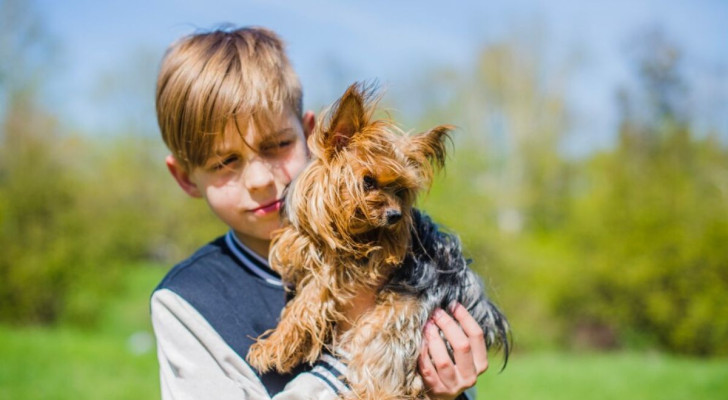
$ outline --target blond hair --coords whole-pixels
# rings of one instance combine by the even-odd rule
[[[156,94],[156,107],[158,122],[164,142],[178,161],[186,168],[203,166],[211,156],[216,138],[220,135],[232,119],[235,123],[252,124],[261,132],[266,132],[274,117],[285,112],[294,112],[300,119],[302,115],[302,91],[300,83],[285,53],[283,42],[274,32],[263,28],[247,27],[233,30],[217,30],[189,35],[172,44],[163,58],[158,76]]]

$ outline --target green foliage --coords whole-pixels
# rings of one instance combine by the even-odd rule
[[[623,97],[623,118],[616,150],[593,157],[585,163],[581,176],[582,186],[575,196],[570,219],[564,230],[566,242],[575,255],[571,270],[580,272],[562,279],[560,292],[553,298],[556,312],[573,318],[566,324],[573,329],[584,321],[612,332],[624,343],[635,345],[646,343],[681,353],[708,355],[728,355],[728,312],[723,299],[728,287],[728,200],[724,176],[728,162],[728,149],[712,137],[696,137],[689,124],[689,115],[674,103],[683,97],[685,86],[679,77],[677,52],[659,36],[653,37],[637,61],[644,88]],[[645,115],[635,112],[638,105]]]
[[[119,280],[119,289],[111,296],[107,295],[107,308],[96,329],[90,330],[70,326],[42,327],[13,327],[0,323],[0,398],[15,399],[158,399],[160,394],[157,364],[149,315],[148,295],[166,270],[157,265],[124,265],[124,277]]]
[[[31,3],[6,0],[0,3],[0,55],[13,62],[0,65],[0,248],[4,249],[0,262],[0,321],[16,324],[51,324],[64,321],[84,326],[95,325],[108,305],[109,296],[119,289],[118,281],[125,274],[123,265],[140,260],[157,260],[170,264],[182,258],[223,230],[202,204],[188,201],[167,175],[163,160],[165,153],[160,139],[149,137],[133,123],[112,133],[74,134],[61,127],[56,118],[39,104],[39,90],[53,74],[52,43]],[[137,86],[123,85],[130,91]]]
[[[62,237],[54,237],[54,232],[60,232],[69,227],[68,210],[73,208],[73,178],[62,173],[62,162],[45,142],[32,132],[44,132],[47,139],[53,136],[52,127],[49,121],[31,112],[22,113],[24,104],[14,103],[4,126],[0,171],[0,198],[4,199],[0,213],[0,244],[6,253],[0,260],[0,273],[3,277],[3,283],[0,287],[0,316],[5,320],[12,319],[46,320],[54,317],[58,312],[60,306],[55,295],[65,285],[64,270],[66,263],[76,258],[72,244]]]
[[[713,135],[698,135],[691,124],[691,115],[683,108],[688,86],[680,76],[680,53],[659,35],[648,35],[634,57],[640,83],[620,92],[622,119],[615,146],[576,160],[565,158],[558,148],[565,137],[567,114],[558,85],[542,83],[542,63],[523,55],[523,44],[497,45],[484,50],[473,76],[465,76],[462,95],[456,96],[447,112],[439,111],[438,117],[465,121],[464,137],[457,137],[454,155],[423,205],[437,220],[458,232],[495,297],[512,321],[517,345],[527,348],[549,346],[558,343],[573,348],[654,347],[680,353],[702,355],[728,355],[728,312],[724,298],[728,290],[728,187],[726,183],[728,147]]]
[[[93,324],[102,313],[108,293],[117,289],[117,281],[124,272],[122,266],[129,262],[152,259],[172,264],[223,230],[201,203],[188,202],[165,172],[161,144],[141,136],[114,137],[108,140],[66,135],[57,131],[52,118],[28,103],[13,103],[0,136],[0,238],[4,254],[0,261],[0,321],[19,323],[52,323],[62,319],[85,325]]]
[[[667,132],[651,153],[637,155],[626,138],[619,149],[596,160],[587,168],[589,185],[575,204],[569,234],[569,242],[577,257],[574,269],[581,267],[582,273],[564,281],[564,290],[556,302],[557,310],[591,320],[610,327],[625,336],[646,335],[663,347],[682,352],[696,354],[728,354],[724,338],[728,336],[728,312],[721,299],[728,288],[728,248],[724,245],[728,239],[728,204],[718,173],[728,165],[728,153],[713,141],[690,139],[686,130],[667,128],[673,132]]]

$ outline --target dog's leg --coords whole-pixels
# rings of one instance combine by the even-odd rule
[[[312,363],[318,359],[325,344],[330,342],[333,328],[331,322],[336,312],[335,302],[328,289],[314,280],[309,280],[303,287],[298,289],[298,294],[287,304],[282,313],[281,320],[276,328],[265,333],[250,349],[246,359],[254,367],[263,373],[274,367],[278,372],[288,372],[302,362]]]
[[[352,398],[361,399],[411,399],[426,398],[424,384],[417,370],[417,359],[420,352],[422,340],[422,327],[427,317],[418,301],[412,297],[390,292],[380,294],[377,306],[370,312],[361,317],[354,327],[342,337],[342,347],[352,355],[348,367],[348,377],[353,391]]]

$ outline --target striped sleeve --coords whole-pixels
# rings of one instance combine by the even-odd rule
[[[351,391],[345,376],[347,369],[346,365],[340,360],[334,357],[333,355],[326,353],[317,361],[309,372],[311,374],[326,384],[337,396],[341,396]]]
[[[328,400],[339,399],[351,392],[350,388],[345,378],[347,371],[347,367],[343,358],[338,358],[330,354],[326,353],[317,361],[309,371],[299,374],[293,381],[288,384],[283,392],[273,398],[277,400],[294,400],[305,399]]]

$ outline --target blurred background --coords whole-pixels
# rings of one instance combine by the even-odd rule
[[[122,2],[0,0],[0,399],[153,399],[159,397],[154,341],[148,321],[148,298],[167,269],[225,230],[200,201],[189,200],[168,176],[154,113],[154,89],[157,67],[166,47],[179,36],[225,24],[267,26],[287,41],[289,55],[303,82],[305,108],[320,111],[356,80],[378,81],[384,92],[384,105],[405,130],[419,131],[444,122],[458,126],[447,166],[420,205],[445,226],[459,234],[491,294],[512,321],[516,348],[508,367],[499,375],[501,357],[491,354],[491,370],[479,380],[480,398],[531,399],[724,399],[728,394],[728,2],[718,0],[678,1],[399,1],[211,1],[131,0]]]

